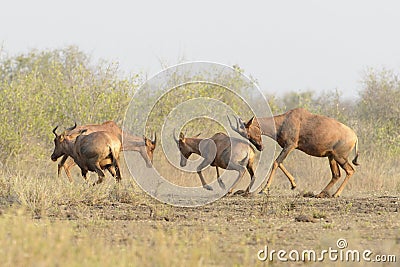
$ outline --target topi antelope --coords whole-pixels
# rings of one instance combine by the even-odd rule
[[[271,185],[272,179],[278,166],[288,178],[293,190],[296,186],[294,177],[290,174],[284,166],[283,162],[290,152],[296,149],[300,150],[311,156],[322,157],[328,157],[329,162],[332,175],[332,179],[328,184],[316,197],[329,197],[329,190],[340,179],[340,171],[339,166],[346,172],[346,176],[343,182],[332,197],[338,197],[342,192],[349,179],[355,171],[348,159],[350,153],[355,147],[355,156],[352,162],[355,165],[359,165],[357,161],[358,155],[358,138],[352,129],[332,118],[311,113],[305,109],[301,108],[296,108],[283,114],[271,117],[257,118],[253,117],[245,124],[240,118],[236,118],[237,125],[236,129],[228,117],[232,129],[250,141],[260,152],[263,148],[261,135],[265,135],[275,140],[282,148],[282,150],[274,163],[266,185],[262,188],[262,192]]]
[[[121,142],[123,142],[121,149],[124,151],[138,151],[146,162],[146,166],[150,168],[152,166],[153,158],[153,152],[156,146],[157,137],[154,133],[154,140],[151,140],[145,137],[146,136],[141,137],[130,134],[126,131],[122,131],[115,122],[111,121],[107,121],[102,124],[94,124],[78,126],[76,124],[70,128],[66,129],[63,134],[66,136],[76,136],[77,133],[82,132],[81,134],[86,135],[90,134],[94,132],[103,131],[108,132],[118,137]],[[72,178],[70,170],[75,164],[74,160],[73,160],[66,155],[65,154],[58,165],[58,176],[60,176],[60,172],[63,167],[68,178],[70,182],[72,182]],[[87,130],[83,132],[83,130]]]
[[[197,172],[200,178],[203,188],[209,190],[213,190],[205,181],[201,171],[204,168],[209,165],[216,167],[218,184],[223,188],[226,188],[220,177],[218,167],[228,170],[235,170],[239,172],[238,177],[227,194],[231,194],[235,186],[243,176],[246,168],[251,176],[251,181],[244,194],[249,194],[250,189],[253,184],[255,179],[253,165],[255,154],[254,149],[245,141],[235,138],[231,138],[223,133],[217,133],[208,139],[191,137],[193,138],[185,137],[183,133],[180,132],[179,139],[176,138],[174,133],[174,138],[181,153],[180,166],[186,166],[188,157],[194,153],[203,157],[204,159],[197,168]]]
[[[111,133],[103,131],[96,132],[86,135],[81,135],[87,130],[82,130],[72,135],[65,135],[65,132],[59,135],[56,132],[58,126],[53,129],[55,136],[54,142],[55,146],[51,158],[54,162],[60,157],[65,155],[73,158],[75,162],[81,169],[82,176],[86,179],[88,171],[96,172],[98,175],[98,179],[97,184],[101,183],[105,176],[102,170],[107,169],[116,179],[118,183],[121,179],[119,159],[119,155],[122,145],[120,140],[118,137]]]

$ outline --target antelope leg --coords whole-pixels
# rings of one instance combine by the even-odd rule
[[[295,146],[291,145],[284,147],[277,158],[274,162],[273,167],[269,176],[268,180],[266,184],[262,189],[260,193],[262,193],[265,189],[270,187],[271,184],[275,173],[277,168],[279,167],[282,169],[280,166],[288,155],[295,149]],[[287,176],[291,182],[293,188],[294,182],[294,177],[283,167],[286,171],[293,179],[293,181],[290,179],[288,175]]]
[[[331,181],[328,184],[317,196],[319,198],[329,197],[330,196],[329,193],[330,188],[337,182],[340,177],[340,171],[339,166],[335,159],[334,160],[333,156],[329,156],[328,158],[332,175]]]
[[[295,179],[284,166],[282,162],[281,164],[280,162],[279,167],[287,177],[288,178],[290,182],[292,187],[291,188],[291,189],[295,189],[297,185],[296,186]]]
[[[210,164],[210,160],[206,158],[200,163],[200,164],[197,168],[197,172],[200,178],[203,188],[207,189],[208,190],[213,190],[212,187],[207,184],[203,176],[201,171],[202,169]]]
[[[244,176],[245,170],[243,166],[240,166],[240,169],[237,171],[239,172],[238,177],[234,183],[233,184],[231,188],[228,193],[228,195],[232,194],[233,193],[233,189],[234,189],[236,185],[242,178]]]
[[[225,188],[225,185],[220,177],[219,170],[217,166],[216,165],[217,179],[217,180],[221,188],[225,190],[226,186]]]

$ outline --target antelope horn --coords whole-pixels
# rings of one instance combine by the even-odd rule
[[[151,142],[154,144],[156,144],[157,139],[156,132],[154,132],[154,139],[152,140],[155,140]]]
[[[54,136],[58,136],[56,132],[56,131],[58,127],[58,125],[51,131],[56,135]]]
[[[175,127],[173,131],[173,136],[176,143],[179,143],[179,139],[177,139],[175,131]]]
[[[70,131],[76,128],[77,124],[75,120],[74,124],[75,125],[71,127],[66,129],[68,131]]]
[[[227,115],[227,118],[232,129],[235,130],[237,130],[233,127],[235,126],[233,125],[231,120],[230,119],[229,115]]]
[[[246,127],[244,121],[239,117],[237,117],[236,119],[237,121],[238,127],[239,129],[239,125],[240,123],[240,128],[243,129]]]

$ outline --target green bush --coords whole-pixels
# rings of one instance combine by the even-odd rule
[[[52,128],[59,124],[61,130],[72,125],[75,121],[79,124],[101,123],[107,120],[122,121],[125,115],[128,104],[139,85],[142,77],[138,74],[127,77],[122,75],[117,63],[102,61],[95,64],[91,58],[76,47],[72,46],[62,49],[38,51],[34,49],[28,53],[14,56],[4,56],[0,57],[0,148],[0,161],[4,162],[17,156],[33,157],[47,157],[52,147]],[[275,95],[266,95],[274,115],[296,107],[304,107],[313,112],[335,118],[353,128],[359,136],[361,149],[364,153],[368,151],[387,153],[398,156],[400,152],[400,104],[400,82],[396,73],[388,70],[369,70],[363,79],[363,87],[359,93],[360,98],[356,100],[344,100],[338,91],[329,91],[318,95],[313,91],[298,93],[292,92],[279,97]],[[249,119],[252,115],[237,96],[219,86],[199,83],[178,87],[172,90],[155,104],[148,120],[147,128],[159,132],[166,117],[176,106],[193,97],[208,97],[219,100],[230,106],[245,119]],[[234,65],[237,72],[234,76],[225,74],[218,78],[236,88],[240,88],[241,93],[251,96],[251,84],[244,84],[239,77],[243,70]],[[193,133],[202,132],[206,134],[221,130],[221,126],[212,122],[194,120],[187,124],[187,128],[192,128]],[[152,90],[148,90],[148,95],[133,104],[139,106],[153,101]],[[172,77],[174,84],[184,78],[178,74]],[[128,114],[134,121],[136,114]]]
[[[367,71],[363,80],[363,89],[360,93],[361,98],[357,107],[357,116],[361,127],[359,133],[364,140],[365,145],[370,147],[371,150],[377,150],[388,155],[400,154],[400,81],[398,75],[392,71],[384,69],[382,70],[375,70],[371,69]]]
[[[102,62],[94,66],[89,57],[74,47],[68,47],[60,50],[35,51],[13,57],[2,59],[0,66],[0,96],[2,100],[0,106],[0,143],[1,149],[0,156],[2,160],[28,151],[29,156],[35,154],[41,156],[45,154],[53,137],[51,132],[52,128],[59,124],[61,128],[73,125],[74,121],[81,124],[90,123],[100,123],[107,120],[122,120],[126,107],[134,91],[137,87],[137,75],[129,78],[121,78],[118,64]]]

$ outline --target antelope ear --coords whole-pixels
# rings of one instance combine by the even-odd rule
[[[246,128],[253,124],[255,121],[255,116],[253,116],[246,124]]]
[[[181,132],[180,132],[179,136],[179,140],[183,141],[185,138],[184,134]]]
[[[146,147],[147,146],[151,146],[151,144],[153,144],[151,140],[144,135],[143,134],[143,139]]]

